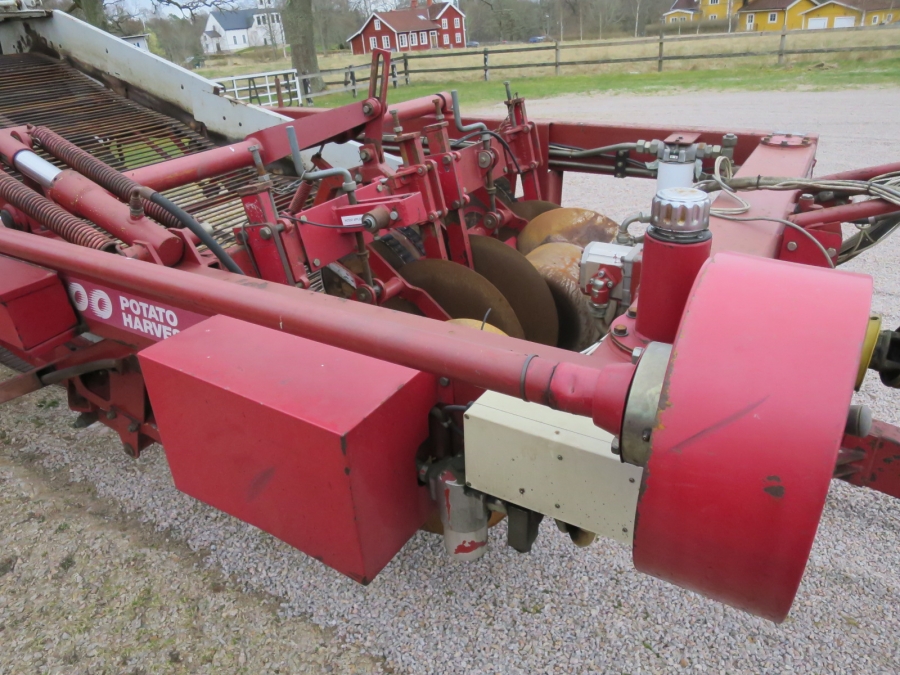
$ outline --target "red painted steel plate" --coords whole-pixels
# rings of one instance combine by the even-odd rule
[[[428,412],[437,399],[434,376],[228,317],[215,316],[141,352],[139,356],[154,413],[176,486],[182,491],[265,530],[358,581],[368,584],[417,530],[433,508],[427,490],[417,483],[415,453],[427,434]]]
[[[667,373],[638,506],[633,555],[636,568],[642,571],[773,621],[782,621],[788,613],[806,564],[834,469],[846,421],[870,309],[872,280],[865,276],[721,252],[702,268],[685,312]]]
[[[55,271],[0,255],[0,341],[22,351],[40,350],[55,339],[73,330],[77,325],[77,319],[68,299],[65,289]]]

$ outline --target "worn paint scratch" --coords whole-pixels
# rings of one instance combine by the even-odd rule
[[[669,452],[679,452],[696,441],[722,428],[726,427],[749,414],[764,403],[769,398],[769,394],[719,421],[700,431],[690,436],[686,439],[672,446]]]

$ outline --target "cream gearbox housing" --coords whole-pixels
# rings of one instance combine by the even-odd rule
[[[622,462],[611,450],[613,436],[595,426],[590,419],[562,412],[493,392],[486,392],[468,410],[465,417],[466,455],[466,479],[471,488],[597,534],[627,543],[631,543],[642,469]]]

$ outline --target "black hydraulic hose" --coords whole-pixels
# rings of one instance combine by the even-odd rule
[[[243,275],[244,273],[231,257],[211,235],[189,214],[170,200],[159,193],[148,188],[140,188],[140,193],[142,197],[163,208],[177,218],[181,224],[195,234],[200,240],[217,258],[226,269],[233,273]]]

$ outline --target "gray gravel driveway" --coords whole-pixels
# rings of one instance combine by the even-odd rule
[[[68,470],[72,480],[86,483],[153,529],[165,530],[245,588],[280,598],[285,616],[301,616],[333,630],[348,643],[381,657],[394,672],[414,674],[651,673],[894,673],[900,671],[900,578],[900,503],[878,494],[834,483],[809,566],[790,618],[781,627],[746,615],[634,572],[627,547],[601,540],[585,551],[577,549],[551,525],[545,526],[532,554],[523,556],[503,546],[503,525],[493,530],[490,554],[474,564],[454,564],[444,557],[439,539],[419,533],[369,587],[361,587],[277,541],[174,490],[161,449],[151,450],[135,463],[120,452],[115,435],[101,427],[74,432],[64,427],[73,416],[63,410],[39,408],[35,397],[0,409],[0,425],[21,452],[29,453],[50,468]],[[819,174],[900,159],[900,89],[829,92],[696,93],[656,96],[572,96],[529,103],[530,115],[596,122],[673,123],[695,126],[813,131],[821,134]],[[618,218],[650,204],[651,185],[577,177],[567,182],[563,197],[568,204],[591,207]],[[900,325],[900,241],[899,237],[853,262],[852,269],[874,274],[877,290],[875,305],[893,326]],[[859,398],[873,406],[881,418],[900,424],[897,394],[885,390],[870,376]]]

